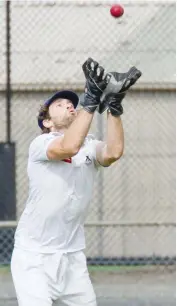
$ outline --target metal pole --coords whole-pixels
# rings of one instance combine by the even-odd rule
[[[101,169],[99,172],[97,181],[98,185],[98,221],[101,222],[102,222],[103,218],[103,181],[103,173]],[[103,116],[101,116],[98,112],[97,117],[97,136],[98,140],[102,140],[103,142]],[[102,257],[103,255],[103,228],[104,227],[100,226],[98,228],[98,251],[99,257]]]
[[[9,143],[11,143],[11,73],[10,69],[11,59],[10,40],[10,0],[7,0],[6,3],[6,141]]]

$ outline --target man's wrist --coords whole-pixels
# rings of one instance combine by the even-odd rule
[[[110,110],[111,109],[107,110],[107,116],[112,116],[117,118],[121,116],[122,115],[122,111],[121,113],[116,112],[118,113],[114,112],[113,114]]]

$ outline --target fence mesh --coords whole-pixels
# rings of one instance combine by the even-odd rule
[[[118,162],[107,169],[102,169],[98,175],[90,208],[85,227],[87,246],[86,254],[91,263],[102,264],[126,263],[131,264],[145,263],[168,264],[174,263],[175,253],[175,114],[175,2],[131,1],[121,2],[125,10],[123,17],[116,19],[109,14],[111,1],[12,1],[10,7],[11,35],[11,84],[12,88],[11,107],[11,122],[12,140],[16,146],[16,176],[15,180],[17,219],[18,220],[24,208],[28,193],[28,181],[26,171],[29,144],[33,138],[39,134],[36,122],[36,116],[39,106],[54,92],[62,88],[68,88],[76,90],[79,94],[83,92],[84,84],[84,79],[81,66],[88,56],[97,60],[105,67],[107,71],[116,70],[124,72],[131,66],[135,65],[144,73],[134,89],[130,91],[124,102],[124,113],[122,117],[125,133],[125,154]],[[6,142],[6,130],[7,120],[5,112],[6,106],[6,40],[6,1],[0,1],[0,11],[2,18],[0,25],[0,54],[1,58],[0,77],[0,104],[1,108],[0,137],[0,142]],[[14,229],[6,219],[0,221],[0,263],[8,263],[12,249]],[[106,115],[102,116],[96,114],[91,130],[99,139],[104,139],[106,134]]]

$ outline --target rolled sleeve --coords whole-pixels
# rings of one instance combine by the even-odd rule
[[[91,157],[95,164],[95,165],[97,168],[102,166],[97,160],[97,146],[106,144],[102,141],[96,139],[92,136],[90,136],[89,139],[89,152]]]
[[[33,161],[47,161],[49,160],[47,156],[47,150],[49,145],[56,137],[56,136],[49,134],[43,134],[34,139],[31,144],[29,150],[29,159]]]

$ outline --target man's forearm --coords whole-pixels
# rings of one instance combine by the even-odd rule
[[[118,117],[113,116],[109,113],[108,112],[107,129],[107,142],[106,140],[107,148],[107,155],[111,157],[116,160],[116,159],[120,158],[123,153],[124,147],[124,134],[122,122],[120,116]]]
[[[69,147],[70,146],[74,147],[77,150],[79,150],[83,143],[85,138],[87,135],[90,128],[91,123],[93,119],[94,113],[93,114],[89,113],[83,109],[81,110],[80,110],[77,116],[68,129],[65,133],[64,136],[63,142],[63,146]]]

